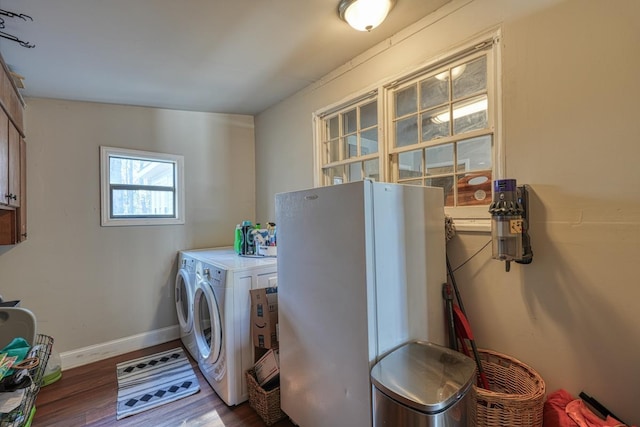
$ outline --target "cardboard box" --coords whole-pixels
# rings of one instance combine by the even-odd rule
[[[263,288],[250,290],[251,298],[251,327],[254,346],[258,348],[272,349],[278,347],[277,325],[278,321],[277,287]]]
[[[263,387],[276,382],[279,378],[279,349],[270,349],[258,361],[254,366],[255,373],[258,384]]]

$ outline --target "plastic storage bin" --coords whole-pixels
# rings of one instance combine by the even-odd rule
[[[475,401],[469,393],[476,374],[476,363],[467,356],[436,344],[416,341],[403,345],[385,356],[372,368],[371,375],[373,386],[373,427],[394,427],[398,426],[429,427],[443,426],[452,427],[467,427]]]
[[[0,309],[0,350],[8,345],[14,338],[19,337],[24,338],[30,345],[34,345],[36,338],[36,317],[30,310],[18,307],[4,307]]]

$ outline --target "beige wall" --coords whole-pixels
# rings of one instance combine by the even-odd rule
[[[57,351],[65,352],[172,326],[177,324],[173,293],[178,249],[232,245],[235,224],[242,218],[253,218],[255,213],[254,140],[253,117],[246,116],[188,112],[77,102],[37,99],[28,99],[26,112],[28,185],[28,240],[16,247],[0,247],[0,291],[5,299],[22,299],[22,306],[36,312],[39,332],[53,335]],[[186,220],[185,225],[133,227],[100,227],[99,149],[102,145],[184,155],[185,162]]]
[[[534,367],[545,379],[549,392],[563,387],[575,395],[582,391],[588,392],[629,423],[640,423],[637,386],[640,379],[640,324],[637,313],[640,289],[636,264],[640,258],[640,171],[638,167],[640,124],[637,102],[640,97],[640,2],[633,0],[602,0],[539,1],[475,0],[405,39],[391,39],[385,46],[352,62],[322,82],[304,90],[256,117],[257,213],[259,217],[274,216],[274,193],[313,186],[311,113],[431,58],[486,29],[500,25],[503,36],[503,96],[507,175],[531,186],[531,233],[534,256],[533,265],[512,265],[511,273],[504,272],[504,264],[491,259],[490,247],[486,248],[455,274],[479,345],[514,356]],[[459,233],[447,247],[453,266],[458,266],[491,239],[488,233]],[[454,1],[449,10],[462,3]]]
[[[502,263],[492,260],[487,247],[455,274],[479,345],[515,356],[537,369],[546,380],[549,392],[562,387],[575,394],[584,389],[630,423],[640,423],[636,386],[640,377],[640,327],[636,317],[640,292],[635,265],[640,255],[640,173],[636,159],[640,156],[638,111],[640,63],[640,1],[572,0],[568,1],[454,0],[437,21],[412,34],[404,33],[324,79],[256,117],[255,158],[253,119],[246,116],[187,112],[39,99],[27,99],[29,240],[17,246],[0,248],[0,293],[7,299],[19,299],[37,314],[39,331],[55,336],[57,351],[65,352],[177,324],[171,296],[178,249],[232,244],[233,226],[243,218],[265,221],[274,217],[273,194],[313,186],[312,112],[433,58],[478,33],[495,26],[502,26],[504,129],[507,157],[507,175],[531,186],[531,234],[535,260],[528,266],[513,265],[507,274]],[[182,226],[103,228],[99,225],[99,151],[100,144],[185,155],[187,222]],[[487,233],[460,233],[447,247],[454,267],[460,264],[490,240]]]

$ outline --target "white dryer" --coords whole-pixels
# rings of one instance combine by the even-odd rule
[[[249,290],[257,288],[277,285],[276,258],[250,258],[238,256],[231,247],[195,250],[197,260],[196,276],[200,277],[194,303],[194,315],[196,339],[200,355],[198,365],[203,375],[222,400],[230,407],[248,401],[248,390],[244,373],[254,365],[254,350],[250,329],[250,315],[251,303]]]
[[[178,272],[175,280],[174,297],[179,325],[180,333],[180,337],[185,347],[194,360],[198,360],[198,352],[194,327],[194,299],[196,288],[196,259],[187,251],[179,251]]]
[[[227,345],[227,322],[225,318],[225,300],[232,297],[226,294],[225,284],[226,280],[226,271],[198,261],[196,268],[198,280],[198,284],[195,295],[194,306],[195,331],[199,357],[198,365],[204,377],[221,399],[230,405],[231,397],[228,383],[229,379],[227,366],[230,359],[226,351]]]

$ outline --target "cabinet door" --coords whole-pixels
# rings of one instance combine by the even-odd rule
[[[17,243],[17,235],[16,214],[15,210],[4,209],[0,209],[0,245],[13,245]]]
[[[15,89],[12,78],[9,74],[5,73],[3,68],[2,85],[2,91],[0,91],[2,103],[6,112],[16,128],[23,134],[23,105],[21,99]]]
[[[18,131],[11,122],[8,126],[8,204],[13,207],[19,207],[21,202],[20,197],[20,180],[21,176],[20,171],[20,135]]]
[[[1,107],[0,110],[0,205],[6,205],[8,202],[8,198],[6,197],[9,193],[9,186],[8,182],[9,174],[9,152],[8,131],[9,123],[8,116]]]
[[[258,274],[256,278],[257,279],[256,286],[251,288],[258,288],[277,287],[277,271],[272,271],[274,272],[262,273]]]
[[[27,210],[26,187],[26,142],[21,136],[20,141],[20,194],[19,198],[20,202],[20,207],[18,210],[18,241],[21,242],[27,240]]]
[[[20,207],[20,180],[21,176],[20,171],[20,135],[18,131],[10,121],[8,127],[8,186],[7,203],[9,206],[16,207]]]

